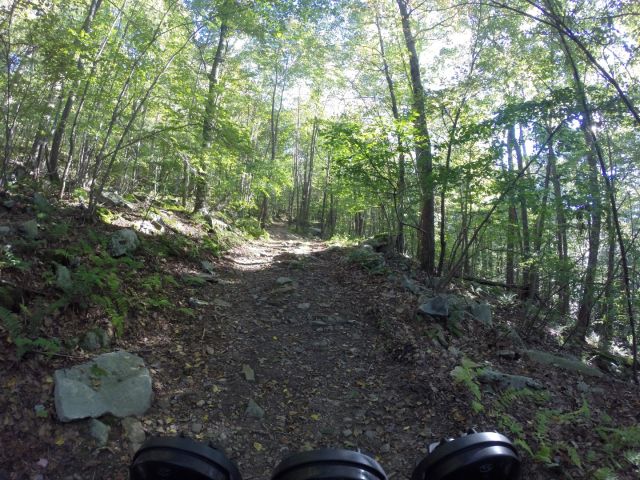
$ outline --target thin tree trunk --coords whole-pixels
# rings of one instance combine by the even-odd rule
[[[531,287],[530,282],[530,271],[531,249],[530,234],[528,218],[528,207],[525,194],[523,189],[519,189],[516,195],[520,206],[520,219],[522,239],[522,243],[521,247],[522,251],[522,291],[528,297],[526,293],[530,291]],[[508,130],[508,141],[516,156],[518,172],[522,172],[522,177],[526,176],[526,172],[524,172],[524,163],[523,156],[520,144],[517,139],[515,133],[515,126],[511,125]]]
[[[387,61],[382,33],[380,25],[380,17],[378,12],[376,12],[375,21],[377,30],[380,49],[380,53],[383,65],[383,70],[389,93],[392,113],[396,124],[396,137],[398,144],[398,168],[397,189],[394,193],[394,203],[396,218],[396,223],[397,235],[395,245],[396,251],[400,253],[404,253],[404,213],[405,209],[404,205],[406,185],[405,172],[405,157],[402,136],[397,124],[400,120],[400,116],[396,97],[394,84]]]
[[[538,264],[537,259],[541,257],[542,249],[543,237],[547,211],[547,206],[549,194],[549,189],[551,170],[551,163],[550,158],[555,156],[555,152],[553,148],[553,143],[549,141],[548,148],[548,160],[545,172],[545,176],[543,186],[543,195],[539,207],[539,212],[536,221],[533,243],[533,253],[532,258],[536,260],[531,266],[530,275],[530,288],[528,294],[528,299],[533,300],[539,292],[539,285],[540,281]]]
[[[629,268],[627,249],[624,240],[618,214],[618,208],[614,188],[608,173],[603,154],[592,127],[593,123],[585,91],[578,72],[577,66],[563,36],[559,36],[572,71],[579,99],[582,105],[584,117],[581,125],[586,124],[587,128],[582,129],[590,142],[592,157],[595,152],[595,174],[597,183],[598,169],[604,181],[605,188],[610,204],[611,214],[620,252],[623,274],[623,283],[625,292],[627,312],[632,337],[633,371],[634,383],[638,384],[637,368],[638,368],[637,341],[631,282]],[[579,314],[576,331],[580,340],[583,326],[580,322]],[[595,201],[600,201],[600,190],[595,190],[591,193]],[[599,223],[600,211],[596,211]],[[599,244],[599,230],[598,232],[598,246]],[[590,319],[586,317],[587,324]]]
[[[576,64],[562,35],[560,35],[560,39],[568,66],[572,75],[582,117],[580,125],[587,148],[586,156],[588,169],[588,176],[587,180],[590,198],[586,205],[590,219],[588,235],[588,252],[587,263],[583,282],[584,286],[577,316],[575,328],[572,334],[574,342],[580,343],[584,342],[588,331],[595,300],[595,284],[597,271],[601,229],[602,206],[600,189],[597,153],[597,147],[593,133],[593,125],[584,87]]]
[[[506,284],[512,286],[516,284],[515,271],[515,246],[517,234],[517,213],[514,195],[509,195],[508,214],[508,223],[506,229],[506,253],[505,280]],[[513,174],[514,170],[512,150],[510,142],[507,142],[507,171],[510,179]]]
[[[304,182],[302,188],[302,198],[299,216],[298,228],[300,229],[308,227],[310,218],[310,207],[312,191],[314,161],[318,131],[318,121],[316,117],[313,122],[308,155],[308,161],[306,162],[304,176]]]
[[[424,87],[422,83],[418,56],[410,23],[410,14],[408,10],[408,0],[396,0],[400,12],[403,34],[405,41],[405,45],[409,54],[410,74],[412,89],[413,110],[415,115],[414,124],[417,136],[414,147],[422,198],[421,203],[420,226],[418,249],[418,259],[422,268],[430,275],[435,273],[435,212],[433,174],[433,161],[430,138],[426,120]]]
[[[565,217],[565,211],[562,199],[562,195],[560,178],[557,169],[557,164],[555,155],[548,157],[550,172],[550,179],[553,186],[555,215],[556,223],[556,246],[558,254],[559,266],[556,280],[558,295],[558,304],[557,308],[558,312],[561,316],[565,316],[569,313],[570,301],[569,264],[568,244],[567,235],[567,223]]]
[[[228,31],[228,26],[225,19],[223,19],[220,28],[217,48],[208,78],[209,82],[208,91],[205,106],[202,131],[202,146],[204,150],[210,148],[213,140],[215,123],[216,105],[218,95],[218,71],[223,59],[224,47]],[[206,203],[208,194],[208,173],[205,168],[201,168],[197,173],[194,203],[194,213],[202,210]]]
[[[57,122],[52,141],[51,150],[48,165],[48,173],[51,180],[58,181],[59,177],[57,169],[60,150],[67,122],[72,109],[75,98],[76,91],[79,85],[80,77],[73,83],[68,95],[61,115]],[[91,25],[96,14],[100,7],[103,0],[92,0],[81,29],[82,33],[89,33],[91,29]],[[81,53],[77,61],[77,68],[80,73],[83,69],[84,63]]]

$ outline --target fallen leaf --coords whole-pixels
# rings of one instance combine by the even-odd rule
[[[262,451],[263,447],[263,445],[262,444],[258,442],[254,442],[253,445],[254,449],[259,452]]]

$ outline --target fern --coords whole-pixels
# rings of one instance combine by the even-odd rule
[[[9,335],[9,341],[13,343],[16,347],[16,354],[20,359],[27,353],[33,351],[38,351],[50,356],[60,350],[60,343],[55,339],[50,339],[39,337],[35,339],[31,339],[25,336],[24,337],[23,326],[20,320],[16,315],[0,306],[0,319],[6,330]]]

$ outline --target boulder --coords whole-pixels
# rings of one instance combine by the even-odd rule
[[[131,229],[123,229],[114,233],[111,237],[108,249],[110,254],[114,257],[119,257],[133,253],[140,245],[140,241],[135,231]]]
[[[24,222],[18,226],[19,233],[28,240],[36,240],[39,234],[37,221],[35,219]]]
[[[410,278],[406,275],[402,275],[402,284],[404,288],[405,288],[411,292],[416,295],[419,295],[423,289],[419,284]]]
[[[491,306],[487,303],[481,303],[473,302],[470,307],[470,313],[474,319],[483,324],[487,326],[492,326],[492,311]]]
[[[120,195],[114,192],[103,191],[100,197],[100,200],[103,204],[111,206],[122,207],[129,209],[133,209],[133,204],[127,201]]]
[[[438,295],[425,301],[418,308],[418,313],[429,316],[439,318],[447,318],[449,315],[449,303],[448,298],[442,295]]]
[[[524,376],[507,374],[490,369],[483,369],[478,376],[478,380],[482,383],[491,384],[503,389],[509,389],[522,390],[526,388],[539,390],[544,388],[543,384],[532,378]]]
[[[536,350],[526,350],[525,355],[528,359],[536,363],[547,366],[554,366],[561,369],[578,373],[588,376],[597,377],[603,377],[603,372],[596,368],[589,366],[578,359],[574,359],[551,354],[550,353]]]
[[[165,232],[165,228],[161,224],[147,220],[139,221],[135,226],[136,229],[143,234],[148,235],[156,235],[161,234]]]
[[[152,382],[150,374],[141,358],[125,351],[117,351],[98,356],[89,362],[66,369],[56,370],[54,375],[55,383],[54,393],[57,415],[62,422],[91,417],[96,418],[107,413],[120,417],[144,414],[151,404],[152,396]]]

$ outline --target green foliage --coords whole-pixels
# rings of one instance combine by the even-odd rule
[[[475,362],[465,357],[461,360],[461,365],[456,366],[451,372],[451,375],[456,383],[462,384],[464,386],[470,391],[473,397],[472,409],[477,413],[485,408],[480,403],[482,396],[479,383],[477,379],[479,366]]]
[[[261,227],[259,222],[257,219],[250,217],[245,217],[236,220],[234,225],[250,237],[256,239],[265,237],[269,234]]]
[[[159,273],[155,273],[148,276],[143,279],[141,283],[142,288],[149,291],[156,291],[161,289],[163,284],[163,277]]]
[[[124,290],[122,280],[129,278],[140,265],[138,261],[128,257],[114,259],[104,251],[99,254],[92,254],[72,272],[72,287],[66,291],[58,300],[52,303],[51,309],[63,309],[73,306],[85,309],[95,306],[100,307],[109,318],[117,333],[120,337],[124,333],[125,321],[129,307],[129,299]],[[70,256],[74,250],[93,251],[86,243],[71,248],[57,250],[59,255]]]
[[[384,259],[382,255],[368,248],[360,248],[351,249],[347,256],[347,260],[362,267],[372,274],[377,275],[381,275],[387,272],[387,268],[385,266]]]
[[[593,474],[594,480],[617,480],[619,478],[611,468],[607,467],[599,467]]]
[[[5,268],[14,268],[23,272],[29,270],[31,267],[31,263],[22,259],[16,255],[10,245],[0,245],[0,271]]]
[[[98,207],[96,212],[100,220],[106,224],[112,224],[119,216],[119,214],[112,211],[105,207]]]
[[[0,319],[4,328],[8,334],[8,340],[16,346],[16,356],[21,359],[24,355],[30,352],[39,352],[49,356],[59,352],[61,347],[57,339],[53,339],[41,337],[33,339],[25,335],[23,324],[19,317],[2,307],[0,307]]]

